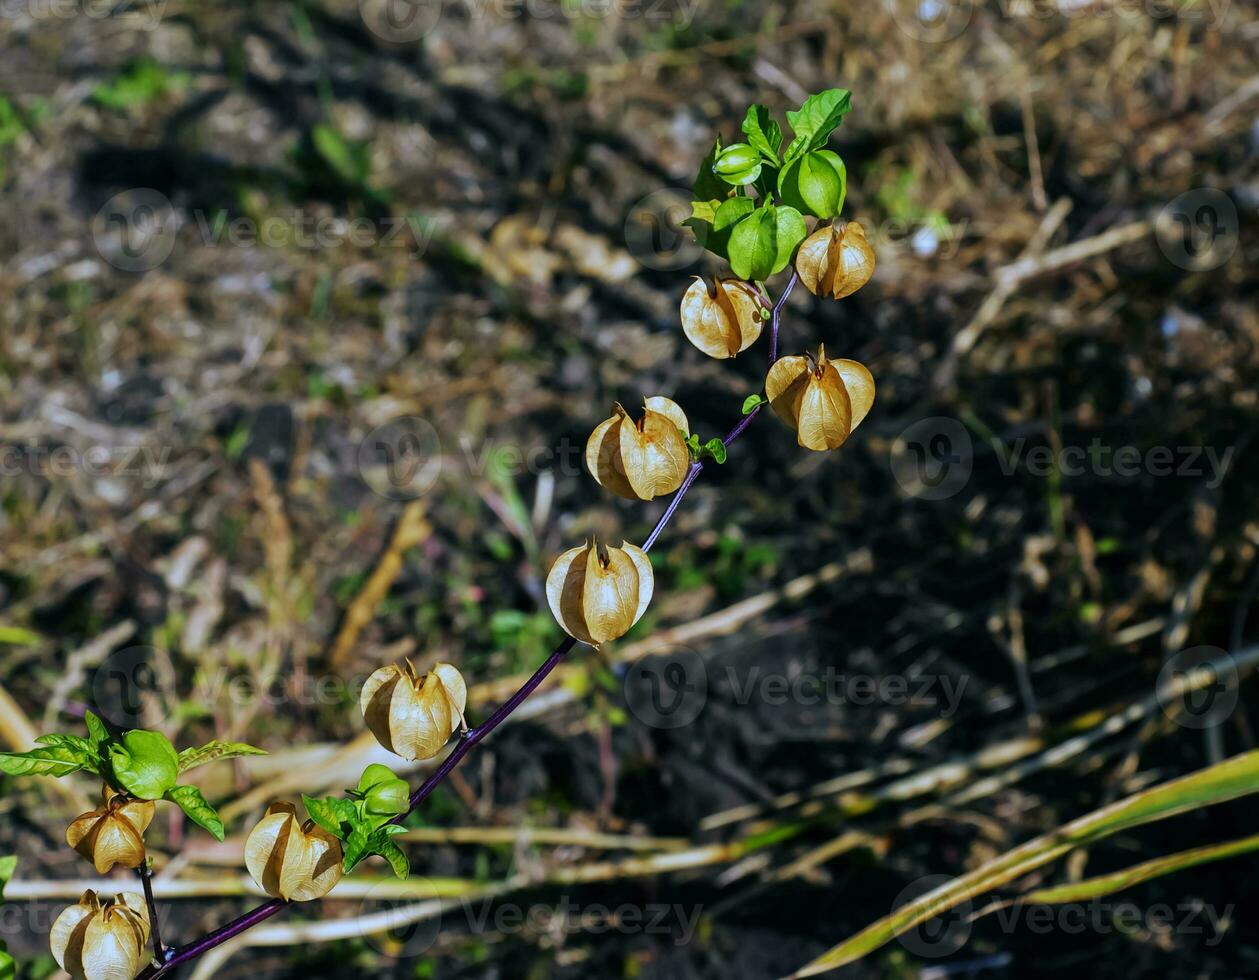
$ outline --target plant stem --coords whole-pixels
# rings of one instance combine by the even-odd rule
[[[437,768],[410,796],[408,811],[393,819],[392,823],[400,823],[426,799],[472,749],[512,714],[545,680],[578,643],[573,637],[566,637],[523,685],[479,726],[471,728]],[[279,912],[290,903],[274,899],[259,906],[189,945],[169,952],[165,961],[142,972],[136,980],[154,980],[176,966],[191,961]],[[676,512],[681,502],[706,466],[703,461],[695,461],[691,465],[683,481],[642,546],[644,551],[649,551]],[[798,279],[795,271],[772,308],[769,353],[770,366],[777,358],[778,337],[781,311]],[[759,406],[742,418],[721,441],[728,447],[737,440],[759,414],[763,406]],[[150,891],[150,915],[153,916]]]
[[[143,892],[146,902],[151,934],[152,943],[156,961],[160,963],[164,962],[166,955],[166,950],[161,940],[158,913],[151,882],[152,870],[147,855],[136,870],[142,884]]]

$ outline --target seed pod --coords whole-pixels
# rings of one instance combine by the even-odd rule
[[[676,403],[661,395],[645,399],[643,417],[636,423],[620,404],[614,405],[614,414],[594,429],[586,446],[586,467],[599,484],[617,495],[631,499],[650,500],[659,495],[671,493],[681,485],[690,464],[690,457],[685,441],[689,426],[685,415]]]
[[[67,829],[66,840],[70,847],[94,864],[96,871],[101,874],[109,872],[116,864],[126,868],[138,868],[145,859],[144,833],[154,817],[156,804],[152,801],[128,800],[106,788],[104,806],[75,818]]]
[[[52,925],[50,936],[51,951],[58,965],[75,980],[134,980],[146,961],[145,949],[149,940],[150,924],[145,900],[139,893],[125,893],[102,903],[95,892],[88,890],[76,904],[62,911]]]
[[[857,222],[851,221],[841,226],[834,224],[818,228],[801,246],[796,256],[796,268],[804,285],[815,295],[841,299],[857,291],[871,279],[876,265],[875,253],[867,240],[863,227]]]
[[[648,556],[642,549],[627,543],[621,548],[599,546],[594,540],[586,545],[571,549],[558,557],[547,576],[546,589],[550,607],[561,627],[574,638],[596,647],[625,633],[640,619],[650,602],[654,587],[654,576]]]
[[[710,357],[721,359],[734,357],[758,339],[770,309],[764,294],[753,284],[736,279],[714,279],[710,286],[698,277],[687,290],[682,300],[680,312],[685,334],[691,343]]]
[[[791,356],[781,358],[772,365],[766,379],[766,395],[775,414],[786,424],[797,431],[799,445],[814,450],[834,449],[841,445],[867,414],[874,400],[875,384],[870,372],[859,362],[846,359],[831,361],[826,358],[824,346],[819,346],[817,357]]]
[[[417,676],[408,660],[403,666],[391,665],[378,669],[368,679],[361,693],[360,704],[367,725],[383,747],[409,761],[435,757],[458,727],[467,727],[464,718],[467,696],[466,683],[457,669],[448,663],[436,663],[428,675]]]
[[[279,802],[271,805],[247,838],[245,848],[245,865],[256,883],[270,896],[298,902],[309,901],[323,897],[339,882],[343,874],[343,854],[341,842],[331,834],[311,821],[299,825],[294,804]]]

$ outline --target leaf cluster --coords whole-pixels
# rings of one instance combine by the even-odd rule
[[[724,146],[719,137],[701,165],[693,189],[692,216],[687,221],[706,248],[728,261],[736,277],[761,282],[784,269],[807,234],[805,214],[827,221],[839,215],[846,195],[846,168],[838,155],[824,147],[851,107],[851,93],[844,89],[831,89],[809,96],[798,110],[786,112],[793,136],[784,149],[784,132],[765,105],[750,105],[742,125],[744,141]]]
[[[0,772],[15,776],[38,775],[58,778],[82,771],[95,775],[116,792],[141,800],[164,800],[179,806],[190,819],[222,842],[225,835],[224,824],[196,786],[179,784],[179,777],[193,768],[213,762],[245,756],[266,754],[251,745],[214,740],[199,747],[178,751],[166,736],[159,732],[141,729],[130,730],[117,737],[111,734],[99,717],[89,710],[85,715],[87,737],[54,732],[37,738],[38,748],[19,753],[10,752],[0,753]]]
[[[385,765],[373,764],[365,769],[356,788],[346,790],[346,797],[327,797],[321,799],[303,795],[303,802],[313,822],[343,841],[344,871],[348,873],[369,856],[376,855],[384,858],[398,878],[405,879],[409,874],[409,860],[392,838],[406,829],[393,821],[409,810],[409,786]]]

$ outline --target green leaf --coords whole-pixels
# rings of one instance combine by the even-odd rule
[[[1018,847],[912,900],[812,961],[791,976],[795,979],[819,975],[856,961],[900,935],[962,903],[1022,877],[1078,847],[1089,846],[1116,833],[1187,812],[1259,792],[1259,751],[1251,751],[1131,796],[1090,813]]]
[[[394,825],[388,825],[374,830],[361,826],[355,828],[346,841],[344,852],[344,870],[348,873],[361,861],[372,855],[378,855],[385,859],[398,877],[405,878],[409,873],[409,863],[405,855],[392,840],[393,835],[404,832],[404,828]]]
[[[711,225],[715,218],[718,210],[723,202],[717,199],[706,201],[692,201],[692,215],[682,223],[689,224],[693,222]]]
[[[749,107],[742,125],[742,131],[746,135],[748,144],[759,151],[766,160],[774,166],[778,165],[778,154],[783,138],[780,126],[772,117],[769,108],[763,105],[755,104]]]
[[[810,213],[823,220],[828,220],[838,215],[846,196],[846,168],[839,156],[830,150],[815,150],[805,154],[786,166],[779,175],[778,190],[783,201],[787,204]]]
[[[727,449],[721,438],[713,437],[704,444],[704,454],[714,459],[719,465],[724,464],[727,458]]]
[[[178,756],[178,772],[181,774],[193,768],[210,763],[239,757],[265,755],[266,751],[244,743],[232,743],[214,740],[198,748],[184,749]]]
[[[742,407],[742,415],[748,415],[761,405],[766,403],[767,399],[758,392],[747,397],[744,401]]]
[[[16,976],[16,962],[12,956],[8,953],[6,944],[0,940],[0,980],[13,980]]]
[[[85,768],[84,762],[73,752],[63,747],[55,746],[41,748],[22,753],[0,753],[0,772],[16,776],[29,775],[52,776],[58,778],[77,772]]]
[[[207,802],[199,789],[195,786],[179,785],[168,790],[163,798],[177,805],[191,820],[214,836],[221,843],[225,836],[225,828],[215,809]]]
[[[314,127],[311,134],[314,147],[327,165],[341,180],[353,185],[361,185],[365,183],[370,171],[370,158],[368,148],[363,144],[351,142],[333,127],[327,124],[321,123]]]
[[[15,856],[7,856],[0,859],[0,901],[3,901],[5,887],[12,878],[15,872],[18,858]]]
[[[358,811],[354,804],[348,800],[332,797],[321,799],[303,795],[303,802],[311,819],[325,830],[343,841],[347,838],[347,832],[342,825],[348,825],[352,828],[360,823]]]
[[[840,124],[851,107],[851,92],[845,89],[830,89],[808,97],[798,111],[787,111],[787,117],[795,135],[784,157],[784,164],[788,163],[808,152],[825,146],[831,134]]]
[[[120,786],[133,796],[142,799],[160,799],[176,785],[179,772],[179,755],[168,739],[160,733],[146,730],[133,730],[124,734],[121,744],[115,743],[109,747],[113,773]]]
[[[795,208],[788,206],[765,206],[757,209],[734,227],[729,239],[729,260],[736,277],[747,280],[763,281],[786,267],[807,232],[803,218]]]
[[[104,724],[98,716],[89,710],[85,714],[85,721],[88,732],[88,739],[95,751],[99,754],[102,745],[110,740],[110,735]]]
[[[42,639],[40,635],[26,628],[14,626],[0,625],[0,644],[5,644],[17,646],[32,646],[38,644]]]
[[[39,745],[64,751],[71,758],[78,762],[85,769],[100,775],[103,769],[102,760],[94,745],[88,740],[82,737],[57,733],[39,736],[36,741]]]

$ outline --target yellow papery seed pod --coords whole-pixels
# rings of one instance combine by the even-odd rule
[[[311,901],[323,897],[339,882],[343,874],[343,854],[341,841],[311,821],[299,825],[294,804],[281,802],[272,804],[248,836],[245,846],[245,865],[256,883],[270,896],[297,902]]]
[[[875,385],[870,372],[859,362],[846,359],[831,361],[826,358],[824,346],[819,346],[817,357],[791,356],[781,358],[772,365],[766,379],[766,395],[775,414],[786,424],[797,431],[799,445],[814,450],[827,450],[839,447],[867,415],[874,401]]]
[[[109,872],[116,864],[126,868],[138,868],[145,859],[144,833],[155,815],[154,801],[126,800],[106,788],[104,805],[96,810],[80,815],[67,827],[66,838],[68,845],[94,864],[96,871],[101,874]]]
[[[403,666],[389,665],[374,672],[366,682],[360,696],[360,706],[368,727],[383,747],[409,761],[432,758],[438,754],[457,728],[466,727],[464,716],[467,698],[467,686],[458,669],[447,663],[437,663],[427,675],[417,676],[410,662],[406,661]]]
[[[588,470],[601,486],[622,497],[647,501],[657,496],[675,491],[682,483],[690,464],[690,456],[685,441],[689,426],[686,416],[676,403],[662,395],[645,399],[643,415],[636,423],[620,404],[614,405],[614,414],[595,428],[588,441],[585,455]]]
[[[796,270],[807,289],[815,295],[841,299],[854,293],[870,280],[874,272],[876,261],[874,250],[867,241],[864,229],[858,222],[852,221],[840,226],[834,224],[818,228],[801,245],[796,258]]]
[[[50,935],[51,952],[59,966],[75,980],[133,980],[145,964],[150,924],[144,899],[139,893],[126,893],[102,903],[96,893],[88,890],[78,903],[63,910],[53,923]]]
[[[681,318],[685,334],[691,343],[710,357],[721,359],[733,357],[759,339],[770,305],[763,293],[753,284],[735,279],[714,279],[710,285],[697,276],[696,281],[686,290],[681,303]]]
[[[546,588],[550,608],[563,629],[574,638],[596,647],[605,642],[622,636],[640,619],[650,602],[654,588],[654,576],[648,555],[641,549],[626,542],[622,548],[602,547],[592,540],[589,544],[566,551],[556,559],[547,577]]]

